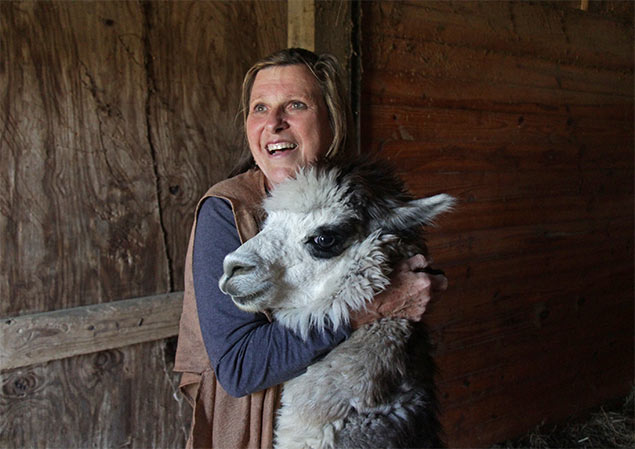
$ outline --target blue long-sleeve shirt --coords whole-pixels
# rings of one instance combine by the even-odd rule
[[[233,396],[240,397],[282,383],[304,372],[307,367],[349,336],[351,332],[350,327],[344,326],[335,331],[327,329],[323,332],[315,330],[304,340],[292,331],[275,322],[269,322],[264,315],[241,311],[234,305],[229,296],[223,294],[218,287],[218,282],[223,272],[223,258],[241,245],[230,204],[223,199],[212,197],[205,200],[200,207],[195,235],[193,258],[193,278],[200,326],[204,342],[217,379],[226,391]]]

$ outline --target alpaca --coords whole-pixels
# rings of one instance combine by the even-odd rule
[[[349,322],[350,312],[361,309],[379,292],[387,288],[392,267],[400,260],[422,252],[421,225],[430,223],[435,216],[451,208],[455,200],[444,194],[414,200],[405,190],[402,183],[383,162],[376,160],[358,163],[318,165],[300,169],[294,177],[276,186],[263,204],[267,217],[260,233],[225,258],[220,287],[243,311],[270,312],[276,320],[305,338],[311,328],[323,329],[327,324],[335,328]],[[351,336],[297,377],[285,383],[275,430],[276,448],[350,448],[441,447],[433,379],[434,365],[429,354],[427,335],[421,324],[413,325],[404,319],[384,318],[354,331]]]

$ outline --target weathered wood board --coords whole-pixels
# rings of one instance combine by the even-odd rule
[[[3,318],[0,322],[0,370],[24,367],[78,355],[90,354],[101,351],[121,348],[126,346],[174,337],[178,334],[180,317],[182,312],[183,292],[176,292],[167,294],[136,298],[37,314],[23,315],[10,318]]]
[[[633,9],[618,2],[592,2],[587,13],[562,2],[363,2],[362,147],[381,150],[402,172],[413,192],[423,195],[446,191],[460,198],[455,212],[440,219],[429,235],[431,254],[448,275],[451,286],[426,316],[434,332],[444,426],[450,447],[482,447],[528,431],[540,422],[554,423],[630,391],[633,379],[633,125]]]
[[[2,75],[2,109],[3,135],[0,144],[0,187],[4,193],[0,200],[0,238],[3,256],[0,261],[0,317],[39,312],[167,291],[167,259],[157,199],[156,177],[153,167],[156,161],[148,141],[146,107],[149,92],[144,66],[144,15],[138,4],[79,3],[51,2],[2,2],[0,12],[4,68]]]
[[[243,145],[239,109],[239,95],[244,74],[255,61],[286,45],[287,2],[150,2],[144,6],[148,11],[147,28],[151,58],[147,65],[147,73],[153,94],[148,100],[148,123],[149,137],[156,155],[156,167],[163,225],[166,237],[171,276],[170,287],[177,290],[183,290],[183,268],[193,213],[197,201],[210,186],[225,178],[238,160]]]
[[[7,318],[56,311],[182,290],[184,256],[196,201],[209,186],[225,177],[237,159],[240,145],[237,116],[240,85],[245,70],[257,59],[286,45],[286,2],[0,2],[0,121],[2,132],[0,143],[0,263],[0,317]],[[119,348],[0,372],[0,447],[184,447],[191,411],[176,391],[178,376],[173,375],[174,339]]]
[[[0,446],[4,448],[115,448],[120,447],[143,448],[171,448],[184,447],[192,410],[177,390],[178,378],[172,371],[173,341],[161,341],[61,360],[2,373],[2,388],[0,396],[0,408],[2,415],[0,422]]]

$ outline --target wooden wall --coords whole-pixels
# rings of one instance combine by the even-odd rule
[[[208,186],[225,177],[237,158],[238,142],[236,131],[239,89],[243,74],[253,61],[286,45],[286,2],[26,2],[0,2],[0,255],[0,315],[5,326],[13,322],[9,317],[66,309],[182,290],[184,256],[195,203]],[[139,344],[0,372],[0,447],[183,447],[191,411],[176,391],[178,376],[173,375],[174,339]],[[32,330],[26,339],[52,340],[57,332]]]
[[[400,2],[362,2],[362,132],[364,148],[381,149],[402,171],[414,193],[423,195],[447,191],[460,199],[456,212],[439,220],[439,227],[430,231],[430,247],[437,264],[447,271],[451,287],[432,307],[427,317],[435,337],[444,425],[450,447],[483,447],[527,431],[542,422],[554,423],[630,391],[633,380],[633,228],[633,2],[592,2],[587,12],[576,9],[580,2]]]
[[[524,431],[544,419],[551,423],[624,393],[631,386],[633,369],[633,8],[631,2],[591,2],[588,13],[574,9],[579,2],[361,2],[363,55],[362,134],[365,148],[380,148],[402,169],[411,188],[420,195],[446,190],[462,199],[456,213],[442,219],[430,237],[432,253],[450,277],[451,288],[427,315],[435,336],[446,431],[452,446],[483,446]],[[223,178],[236,160],[239,146],[235,120],[241,76],[255,59],[287,45],[287,2],[23,2],[0,2],[0,293],[0,337],[5,338],[18,319],[98,305],[120,305],[123,299],[154,295],[162,301],[182,289],[183,260],[195,202],[208,186]],[[178,379],[172,372],[175,339],[148,342],[0,371],[0,447],[182,447],[188,429],[190,410],[175,390]],[[358,5],[333,1],[315,3],[315,46],[348,62],[352,15]],[[63,318],[51,327],[20,328],[29,350],[67,331]],[[105,320],[92,334],[120,334],[125,320]],[[352,63],[353,89],[359,72]],[[2,366],[6,340],[1,340],[0,355]]]

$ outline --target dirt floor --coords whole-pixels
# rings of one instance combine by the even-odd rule
[[[532,432],[517,439],[506,441],[491,447],[496,449],[509,448],[533,448],[537,449],[562,448],[635,448],[635,407],[634,403],[635,389],[622,401],[617,403],[605,405],[583,420],[577,419],[563,425],[554,427],[539,426]]]

